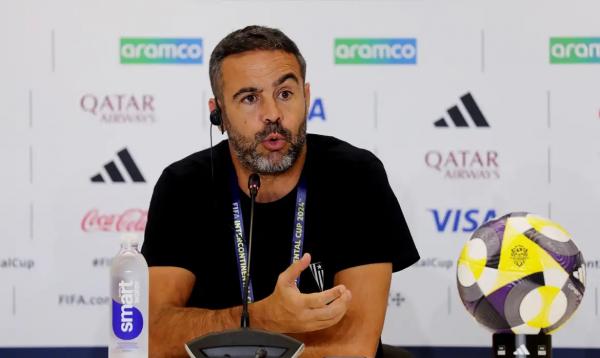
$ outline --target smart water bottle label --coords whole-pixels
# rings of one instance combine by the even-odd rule
[[[141,334],[144,323],[142,314],[139,309],[134,306],[135,304],[139,303],[139,295],[140,289],[138,281],[129,281],[121,280],[119,283],[119,287],[118,294],[120,303],[113,299],[112,306],[113,315],[112,320],[113,331],[116,336],[117,337],[123,340],[131,340],[136,338]]]

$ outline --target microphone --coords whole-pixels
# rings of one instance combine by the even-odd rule
[[[248,246],[248,260],[244,283],[244,287],[243,304],[241,318],[241,328],[250,328],[250,323],[248,305],[249,288],[252,250],[253,227],[254,217],[254,210],[256,198],[260,185],[260,175],[253,173],[249,176],[248,183],[248,187],[251,197],[250,220],[250,224]]]
[[[250,192],[251,197],[254,200],[257,194],[261,184],[260,181],[260,177],[258,174],[254,173],[249,176],[248,184],[248,188]]]

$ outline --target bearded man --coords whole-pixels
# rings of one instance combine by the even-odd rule
[[[214,98],[210,98],[211,121],[227,133],[228,138],[212,148],[195,153],[166,167],[156,185],[151,201],[143,251],[150,267],[150,356],[185,356],[184,343],[200,335],[239,327],[243,293],[250,205],[248,178],[253,173],[259,174],[262,183],[256,199],[249,304],[251,327],[290,335],[306,343],[305,357],[321,357],[329,355],[380,356],[382,331],[392,273],[412,265],[419,257],[397,200],[390,186],[382,163],[369,151],[357,148],[334,137],[306,134],[307,113],[310,101],[310,86],[306,81],[306,63],[295,43],[279,30],[260,26],[249,26],[227,35],[212,52],[209,71]]]

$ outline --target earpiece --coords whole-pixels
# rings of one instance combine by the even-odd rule
[[[212,125],[220,127],[222,124],[222,120],[221,111],[219,107],[217,106],[214,110],[210,112],[210,121]]]

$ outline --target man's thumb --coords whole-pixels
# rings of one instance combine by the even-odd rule
[[[310,265],[311,259],[310,253],[305,253],[301,259],[291,264],[285,271],[280,274],[280,280],[285,284],[292,285],[295,281],[306,268]]]

